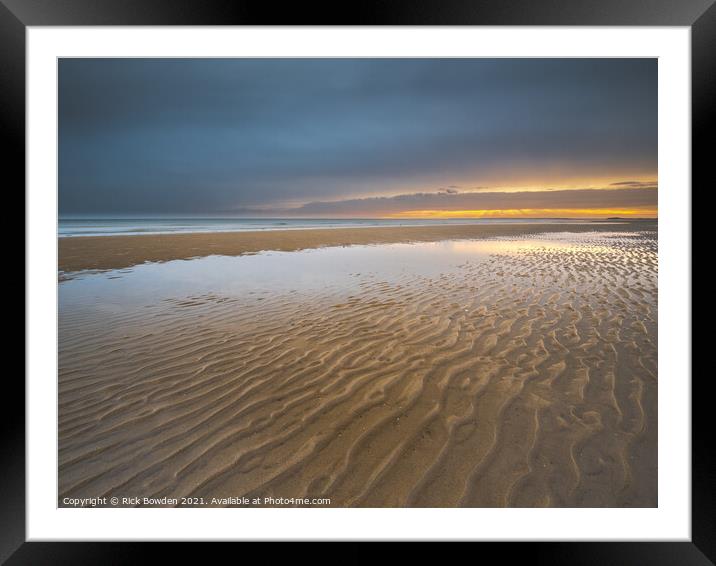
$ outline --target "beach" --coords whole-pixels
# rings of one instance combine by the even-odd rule
[[[460,239],[520,236],[566,230],[570,232],[608,231],[617,229],[624,231],[644,230],[655,225],[655,221],[633,221],[619,220],[595,222],[577,221],[570,223],[463,224],[387,227],[313,229],[164,234],[87,236],[58,239],[58,268],[61,273],[92,269],[100,270],[124,268],[143,263],[195,258],[212,254],[234,256],[269,250],[282,251],[293,251],[310,248],[337,246],[382,244],[405,242],[425,242]]]
[[[381,507],[657,507],[657,221],[567,222],[567,224],[449,225],[72,237],[58,238],[59,312],[59,506],[69,498],[127,497],[130,505],[176,505],[183,497],[196,506],[256,505],[243,499],[284,498],[289,506]]]

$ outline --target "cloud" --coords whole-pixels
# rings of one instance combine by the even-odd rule
[[[386,216],[413,211],[508,210],[533,209],[655,209],[657,205],[657,191],[653,188],[629,188],[605,190],[598,188],[519,192],[460,192],[448,193],[444,191],[411,193],[385,197],[375,197],[329,201],[313,201],[297,207],[271,210],[273,214],[278,213],[293,216],[340,216]]]
[[[639,181],[624,181],[622,182],[616,182],[609,185],[611,187],[620,187],[643,188],[656,188],[656,183],[651,181],[647,182]]]
[[[328,201],[383,192],[390,195],[417,186],[445,187],[444,193],[455,194],[503,182],[551,178],[553,187],[563,178],[647,178],[655,173],[657,162],[657,61],[653,59],[64,59],[58,65],[59,175],[59,212],[92,214],[228,212],[235,209],[274,206],[287,202]]]

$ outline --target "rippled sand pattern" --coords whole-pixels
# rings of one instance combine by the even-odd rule
[[[513,250],[466,263],[448,273],[430,277],[407,273],[389,282],[375,275],[355,273],[356,291],[332,287],[319,294],[291,293],[234,297],[206,294],[98,316],[80,308],[60,313],[59,384],[59,497],[134,496],[273,497],[329,497],[333,506],[623,507],[657,505],[657,254],[655,232],[583,236],[570,246],[513,243]]]

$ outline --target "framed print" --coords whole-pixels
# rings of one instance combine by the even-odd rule
[[[8,385],[17,411],[4,430],[3,555],[9,564],[142,560],[145,541],[496,541],[512,559],[537,556],[555,563],[631,562],[707,564],[716,556],[706,398],[691,376],[691,184],[706,172],[706,120],[712,105],[716,11],[709,1],[631,5],[576,3],[421,3],[419,7],[361,4],[350,21],[325,11],[269,14],[250,4],[146,4],[66,2],[58,5],[2,0],[3,135],[8,139],[7,167],[26,191],[26,382]]]

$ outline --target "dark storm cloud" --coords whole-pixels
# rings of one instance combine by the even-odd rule
[[[629,181],[625,181],[621,182],[610,183],[610,187],[619,187],[640,188],[656,188],[656,183],[651,182]]]
[[[657,66],[655,60],[597,59],[401,59],[348,60],[344,59],[193,59],[61,59],[59,66],[59,202],[62,214],[219,213],[313,201],[343,199],[362,194],[394,193],[405,187],[444,187],[445,194],[458,190],[454,183],[468,177],[475,184],[493,184],[501,175],[548,170],[554,175],[611,176],[614,171],[656,171]]]

